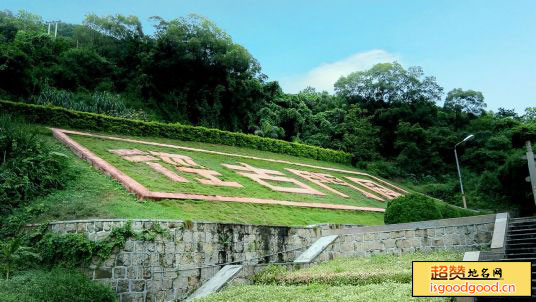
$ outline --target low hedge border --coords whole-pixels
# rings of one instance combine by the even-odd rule
[[[242,147],[265,151],[338,163],[351,163],[351,155],[343,152],[307,145],[260,137],[249,134],[237,133],[202,127],[154,122],[148,122],[108,116],[99,114],[76,111],[54,106],[47,106],[0,100],[0,112],[10,113],[23,118],[28,122],[57,127],[61,127],[82,130],[87,130],[135,136],[154,136],[188,141],[192,141]]]

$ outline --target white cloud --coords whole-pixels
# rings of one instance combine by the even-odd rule
[[[370,68],[377,63],[393,62],[399,60],[397,56],[380,49],[363,52],[359,52],[335,62],[329,63],[324,63],[303,74],[299,74],[282,78],[279,82],[285,92],[290,93],[296,93],[309,86],[313,87],[320,91],[325,90],[329,92],[333,92],[333,84],[342,76],[348,75],[352,72],[365,70]]]

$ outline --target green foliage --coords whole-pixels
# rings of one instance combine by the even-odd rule
[[[0,115],[0,215],[5,215],[37,196],[44,195],[55,189],[62,188],[66,177],[65,155],[55,151],[48,145],[36,137],[35,130],[29,126],[6,115]]]
[[[404,178],[407,179],[408,175],[403,171],[397,165],[392,162],[386,161],[374,161],[366,164],[366,169],[375,175],[388,179]]]
[[[453,180],[446,183],[436,183],[436,182],[424,184],[419,187],[419,191],[426,195],[439,199],[451,204],[455,204],[454,199],[461,199],[461,194],[459,194],[459,182],[456,182],[453,178]]]
[[[375,159],[379,157],[378,148],[380,144],[378,136],[379,132],[379,129],[371,124],[370,117],[366,116],[365,112],[355,105],[351,105],[345,118],[344,127],[343,150],[353,155],[353,162],[362,161],[367,161]]]
[[[19,236],[15,238],[10,238],[7,242],[3,243],[0,242],[0,266],[3,272],[5,272],[5,278],[9,279],[13,270],[18,266],[22,265],[25,262],[40,259],[40,255],[36,253],[30,248],[22,245],[23,241]]]
[[[420,194],[408,194],[389,201],[383,221],[387,224],[392,224],[441,219],[442,219],[476,215],[477,213],[472,211],[460,208],[454,207],[446,203],[435,200]]]
[[[536,121],[520,125],[513,129],[512,141],[515,146],[525,147],[526,140],[527,141],[531,141],[532,144],[536,143]]]
[[[47,128],[40,132],[40,138],[47,141],[60,151],[66,153],[68,157],[69,175],[83,175],[83,177],[70,178],[65,184],[65,188],[37,198],[26,207],[18,209],[15,214],[4,220],[0,232],[0,238],[16,234],[19,227],[31,222],[37,223],[51,221],[90,219],[97,217],[133,219],[165,219],[185,221],[186,226],[191,225],[191,221],[212,221],[247,224],[300,226],[321,223],[328,223],[376,225],[383,224],[383,213],[343,211],[270,205],[187,200],[183,201],[164,200],[159,202],[138,202],[135,196],[127,192],[122,186],[91,166],[71,152],[53,137]],[[227,146],[218,146],[222,151],[236,154],[261,156],[269,158],[294,161],[293,157],[266,152]],[[182,146],[195,148],[208,149],[214,145],[192,142],[182,142]],[[305,163],[344,168],[344,165],[320,162],[312,160],[304,160]],[[167,139],[154,138],[155,142],[170,143]]]
[[[103,302],[112,302],[116,301],[115,294],[111,287],[98,283],[92,281],[84,275],[75,271],[69,271],[61,269],[53,269],[49,271],[45,270],[33,270],[25,272],[14,277],[9,280],[0,281],[0,301],[7,302],[69,302],[73,301],[86,302],[92,302],[96,301]]]
[[[141,120],[148,120],[147,114],[141,110],[137,110],[127,107],[126,103],[119,95],[115,95],[105,91],[103,92],[93,92],[92,94],[84,93],[74,93],[64,90],[57,89],[46,85],[41,91],[39,95],[30,98],[31,103],[42,105],[51,105],[84,112],[88,112],[132,119]]]
[[[377,64],[367,71],[358,71],[342,77],[335,84],[335,90],[338,95],[350,100],[350,102],[359,104],[366,109],[379,108],[384,108],[390,104],[419,102],[425,100],[430,101],[439,100],[442,93],[442,88],[436,83],[435,78],[429,76],[425,77],[421,67],[411,67],[406,70],[397,62]]]
[[[156,136],[189,141],[196,141],[242,147],[291,155],[301,157],[311,158],[325,161],[345,163],[350,161],[351,155],[342,152],[311,146],[266,138],[246,134],[229,132],[201,127],[196,127],[177,124],[169,124],[139,121],[69,110],[62,108],[28,104],[5,101],[0,101],[0,109],[5,112],[9,112],[15,115],[24,117],[27,121],[46,125],[105,132],[139,136]]]
[[[411,124],[405,122],[401,122],[396,133],[397,137],[395,144],[395,147],[400,151],[396,159],[396,162],[404,172],[421,175],[438,167],[441,166],[441,162],[438,153],[434,150],[430,134],[418,124],[411,125]],[[427,159],[426,161],[422,161],[423,157]]]
[[[412,261],[432,261],[441,259],[443,261],[456,260],[460,260],[464,253],[457,251],[451,251],[437,250],[433,252],[416,252],[399,254],[378,254],[367,257],[345,258],[334,259],[329,261],[301,269],[288,269],[283,266],[269,266],[264,270],[252,278],[255,284],[297,285],[314,284],[324,284],[333,286],[350,285],[362,285],[389,282],[410,283],[412,272]]]
[[[387,224],[391,224],[440,219],[442,218],[442,214],[435,201],[425,196],[415,194],[403,196],[390,201],[389,202],[385,212],[384,221]]]
[[[96,260],[100,263],[110,257],[114,251],[122,248],[128,239],[132,238],[136,240],[149,241],[154,241],[159,236],[166,238],[170,234],[157,223],[153,223],[149,229],[145,229],[141,232],[133,232],[131,222],[127,222],[123,226],[113,228],[108,236],[102,240],[92,241],[82,234],[74,233],[60,234],[52,232],[46,232],[43,234],[35,234],[31,240],[35,242],[35,248],[42,257],[41,264],[52,267],[57,265],[69,267],[75,267],[86,266]]]
[[[425,75],[420,67],[403,67],[399,62],[378,64],[367,70],[354,72],[338,80],[335,85],[335,96],[308,88],[297,94],[284,94],[277,82],[269,82],[254,57],[211,21],[196,15],[170,20],[154,16],[154,35],[146,35],[139,19],[134,16],[98,16],[90,13],[82,24],[60,24],[57,39],[45,34],[46,26],[40,17],[23,11],[16,13],[0,12],[0,98],[22,101],[32,100],[82,110],[134,119],[148,119],[255,134],[263,138],[224,134],[211,130],[161,127],[105,121],[87,116],[75,118],[64,112],[54,114],[52,119],[40,117],[33,120],[52,125],[138,135],[151,135],[239,146],[338,162],[350,162],[384,176],[394,176],[416,184],[449,182],[457,177],[451,147],[468,134],[474,134],[476,139],[458,150],[465,180],[469,206],[491,209],[513,208],[536,211],[530,200],[530,188],[519,187],[524,193],[512,195],[499,178],[498,170],[506,167],[509,155],[521,148],[527,139],[534,140],[534,108],[528,108],[522,117],[511,110],[500,108],[497,113],[483,111],[486,106],[483,93],[472,90],[453,89],[446,96],[444,107],[436,103],[442,100],[443,90],[433,76]],[[292,144],[282,144],[265,138],[274,138],[350,153],[345,155]],[[57,101],[46,100],[51,89],[56,89]],[[128,109],[110,110],[107,103]]]
[[[450,91],[445,99],[444,108],[448,110],[452,110],[457,112],[461,112],[470,113],[476,115],[480,115],[483,111],[486,106],[487,106],[484,101],[484,97],[482,93],[477,91],[471,90],[467,90],[465,91],[459,88],[457,88]]]
[[[536,123],[536,107],[529,107],[525,109],[525,113],[523,116],[523,120],[528,123]]]

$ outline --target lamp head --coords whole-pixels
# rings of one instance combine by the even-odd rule
[[[474,138],[474,135],[472,134],[468,136],[461,142],[465,142]]]

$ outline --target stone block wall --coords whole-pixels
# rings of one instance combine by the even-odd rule
[[[169,238],[158,238],[154,241],[128,240],[122,250],[116,252],[99,266],[95,265],[84,269],[90,277],[112,286],[122,301],[169,301],[185,298],[194,290],[209,279],[226,263],[279,263],[291,261],[322,235],[323,231],[334,227],[328,225],[300,228],[217,223],[203,223],[175,221],[131,220],[133,230],[139,232],[145,229],[150,229],[152,224],[157,223],[169,234]],[[50,230],[59,233],[82,233],[92,240],[99,240],[108,236],[113,228],[123,226],[128,220],[111,219],[113,220],[91,220],[56,222],[50,224]],[[336,226],[341,229],[345,229],[349,226]]]
[[[417,223],[400,224],[377,227],[363,227],[350,232],[340,232],[339,238],[314,260],[319,262],[341,257],[351,257],[366,256],[379,253],[391,253],[398,254],[408,252],[437,250],[438,249],[471,250],[489,247],[491,243],[494,229],[495,215],[480,216],[448,219]]]
[[[466,249],[490,246],[495,215],[481,216],[396,225],[367,227],[356,225],[317,225],[305,227],[285,227],[233,224],[152,220],[131,220],[133,231],[140,231],[151,228],[152,224],[157,223],[170,235],[166,238],[157,237],[155,241],[128,240],[123,249],[116,252],[99,266],[95,265],[82,269],[93,279],[111,285],[118,294],[120,302],[129,301],[165,301],[182,300],[210,278],[225,264],[248,264],[238,279],[247,283],[247,275],[260,270],[268,263],[280,263],[291,262],[321,236],[336,234],[340,235],[335,242],[319,255],[316,261],[323,261],[338,257],[364,256],[375,253],[395,253],[446,248]],[[50,223],[50,231],[62,233],[82,233],[92,240],[102,239],[109,235],[112,229],[126,224],[127,220],[117,219],[101,220],[66,221]]]

